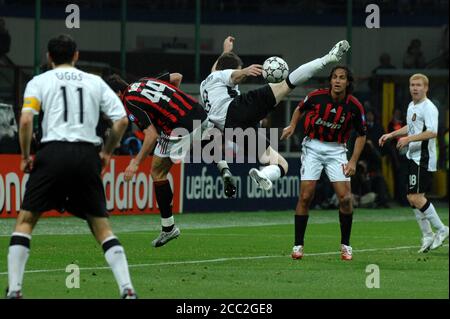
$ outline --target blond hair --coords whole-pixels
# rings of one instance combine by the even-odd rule
[[[429,80],[427,76],[423,74],[419,73],[415,73],[417,74],[414,74],[410,77],[409,82],[413,81],[411,80],[416,80],[421,79],[426,87],[430,86],[429,85]]]

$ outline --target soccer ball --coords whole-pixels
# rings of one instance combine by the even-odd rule
[[[284,60],[279,57],[274,56],[265,60],[263,64],[263,69],[262,74],[266,81],[270,83],[277,83],[281,82],[287,78],[289,71],[288,64]]]

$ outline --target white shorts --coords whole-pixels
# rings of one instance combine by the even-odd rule
[[[189,134],[179,137],[171,136],[161,133],[154,151],[154,155],[164,158],[169,157],[174,161],[180,161],[185,157],[191,146],[193,141],[196,140],[201,141],[203,134],[213,125],[206,119],[201,126],[197,127]]]
[[[344,174],[344,170],[343,166],[348,162],[346,153],[347,151],[345,144],[330,142],[324,142],[306,137],[303,142],[301,157],[301,180],[319,180],[323,169],[325,168],[325,171],[328,177],[331,182],[346,181],[350,181],[350,177],[346,177]]]

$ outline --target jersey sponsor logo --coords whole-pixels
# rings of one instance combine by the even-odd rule
[[[415,121],[416,119],[416,113],[414,113],[412,117],[412,121]]]
[[[321,118],[319,118],[315,123],[315,125],[320,125],[324,126],[328,128],[335,129],[340,129],[342,125],[337,123],[333,123],[331,122],[325,121]]]

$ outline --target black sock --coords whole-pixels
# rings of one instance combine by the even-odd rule
[[[302,245],[304,245],[304,237],[308,220],[309,216],[310,215],[295,215],[295,246]]]
[[[164,219],[172,217],[172,206],[171,204],[173,197],[172,189],[168,180],[164,180],[162,181],[155,181],[154,183],[156,198],[160,211],[161,218]],[[174,228],[173,224],[169,226],[162,226],[162,230],[166,232],[170,231]]]
[[[352,225],[352,221],[353,213],[348,214],[344,214],[341,212],[339,212],[339,216],[341,232],[341,244],[343,244],[349,246],[350,244],[350,237]]]

